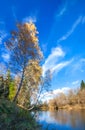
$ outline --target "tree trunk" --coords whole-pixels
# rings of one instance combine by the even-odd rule
[[[18,89],[15,96],[13,100],[13,102],[16,102],[16,100],[18,96],[22,86],[24,75],[24,69],[23,71],[20,83],[19,84]]]

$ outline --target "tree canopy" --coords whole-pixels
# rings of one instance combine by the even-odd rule
[[[24,83],[30,84],[32,88],[35,85],[32,85],[32,83],[34,82],[37,86],[38,84],[40,79],[41,73],[41,69],[39,69],[41,58],[42,60],[43,55],[38,43],[38,39],[37,35],[38,33],[36,27],[33,23],[29,22],[31,23],[21,23],[17,24],[17,28],[16,30],[11,32],[10,38],[8,39],[6,43],[6,47],[9,49],[11,57],[10,55],[10,59],[11,61],[10,63],[10,67],[13,68],[13,72],[18,74],[19,72],[20,76],[20,80],[18,85],[18,89],[16,94],[14,98],[14,100],[15,102],[18,96],[22,86],[23,86]],[[27,77],[27,73],[28,73],[28,77],[30,77],[27,81],[26,79]],[[31,70],[31,74],[30,76],[30,72]],[[32,66],[29,65],[31,64]],[[32,81],[30,80],[34,80]],[[28,86],[29,88],[29,85]],[[31,82],[31,84],[30,83]]]

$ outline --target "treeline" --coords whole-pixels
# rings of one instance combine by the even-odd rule
[[[50,100],[48,104],[48,108],[51,110],[55,110],[61,108],[68,108],[76,106],[75,107],[75,108],[78,107],[76,108],[80,107],[78,108],[83,107],[85,108],[85,83],[82,79],[80,89],[78,90],[71,90],[66,94],[62,93],[58,94],[55,98]]]

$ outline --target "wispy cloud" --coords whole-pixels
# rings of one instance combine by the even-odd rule
[[[81,59],[78,58],[73,64],[72,68],[73,72],[78,72],[79,71],[84,72],[85,70],[85,58],[79,58]]]
[[[73,81],[72,84],[73,85],[78,85],[79,84],[79,80],[75,80],[77,81]]]
[[[57,48],[52,48],[51,54],[49,55],[45,63],[50,63],[48,62],[53,61],[55,63],[57,60],[58,57],[64,57],[65,56],[65,52],[63,51],[61,47],[55,47]],[[56,57],[56,61],[55,60]]]
[[[5,77],[7,69],[7,68],[4,63],[0,63],[0,75],[4,75]]]
[[[48,101],[53,98],[60,94],[60,93],[64,93],[65,94],[71,90],[71,88],[67,87],[63,87],[60,89],[56,89],[52,91],[46,92],[41,94],[40,99],[43,101]]]
[[[82,22],[83,18],[84,17],[80,16],[79,17],[74,23],[72,26],[72,27],[65,35],[60,38],[59,38],[57,42],[60,43],[62,41],[66,40],[74,31],[78,25]]]
[[[11,56],[7,53],[3,53],[2,56],[3,60],[7,62],[9,61],[10,57]]]
[[[25,18],[22,20],[23,24],[25,22],[31,22],[35,23],[37,20],[36,16],[30,16]]]
[[[16,11],[16,7],[14,6],[12,6],[12,14],[15,21],[17,21]]]
[[[61,47],[55,47],[57,48],[53,48],[50,55],[48,57],[45,61],[45,63],[43,65],[43,77],[44,75],[47,70],[51,70],[52,74],[54,72],[58,73],[61,69],[68,65],[72,62],[72,60],[60,62],[59,64],[59,60],[65,56],[65,52],[63,51]]]
[[[82,19],[82,24],[84,24],[85,22],[85,15]]]
[[[63,7],[57,15],[57,17],[59,17],[63,15],[66,11],[67,10],[67,6],[66,6],[64,7]]]
[[[42,44],[41,47],[43,52],[45,53],[47,50],[47,42],[46,44]]]
[[[71,64],[68,67],[66,70],[66,72],[65,72],[65,77],[67,77],[69,81],[69,79],[74,78],[76,80],[72,82],[72,85],[75,84],[75,81],[77,82],[77,80],[80,80],[84,78],[84,72],[85,72],[85,58],[75,57],[74,58]],[[69,74],[70,74],[70,75]],[[68,76],[68,77],[67,76]]]
[[[43,66],[43,76],[44,74],[48,69],[52,69],[55,65],[58,60],[59,57],[64,57],[65,54],[60,47],[55,47],[57,48],[53,48],[50,55],[48,57],[45,61],[44,65]]]
[[[72,58],[71,60],[62,62],[53,67],[51,71],[53,72],[51,73],[56,72],[58,73],[62,68],[63,68],[69,65],[73,60]]]
[[[4,39],[6,38],[7,34],[5,31],[0,31],[0,44],[2,44]]]
[[[60,8],[56,16],[59,17],[61,17],[63,14],[64,16],[64,14],[67,10],[68,5],[67,0],[65,3],[64,1],[63,8],[61,5]]]

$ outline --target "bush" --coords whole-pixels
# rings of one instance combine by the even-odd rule
[[[32,116],[29,111],[26,111],[20,108],[19,108],[13,103],[3,99],[0,99],[0,129],[3,130],[1,129],[6,130],[35,130],[33,129],[37,130],[39,129],[37,124],[33,117]]]

